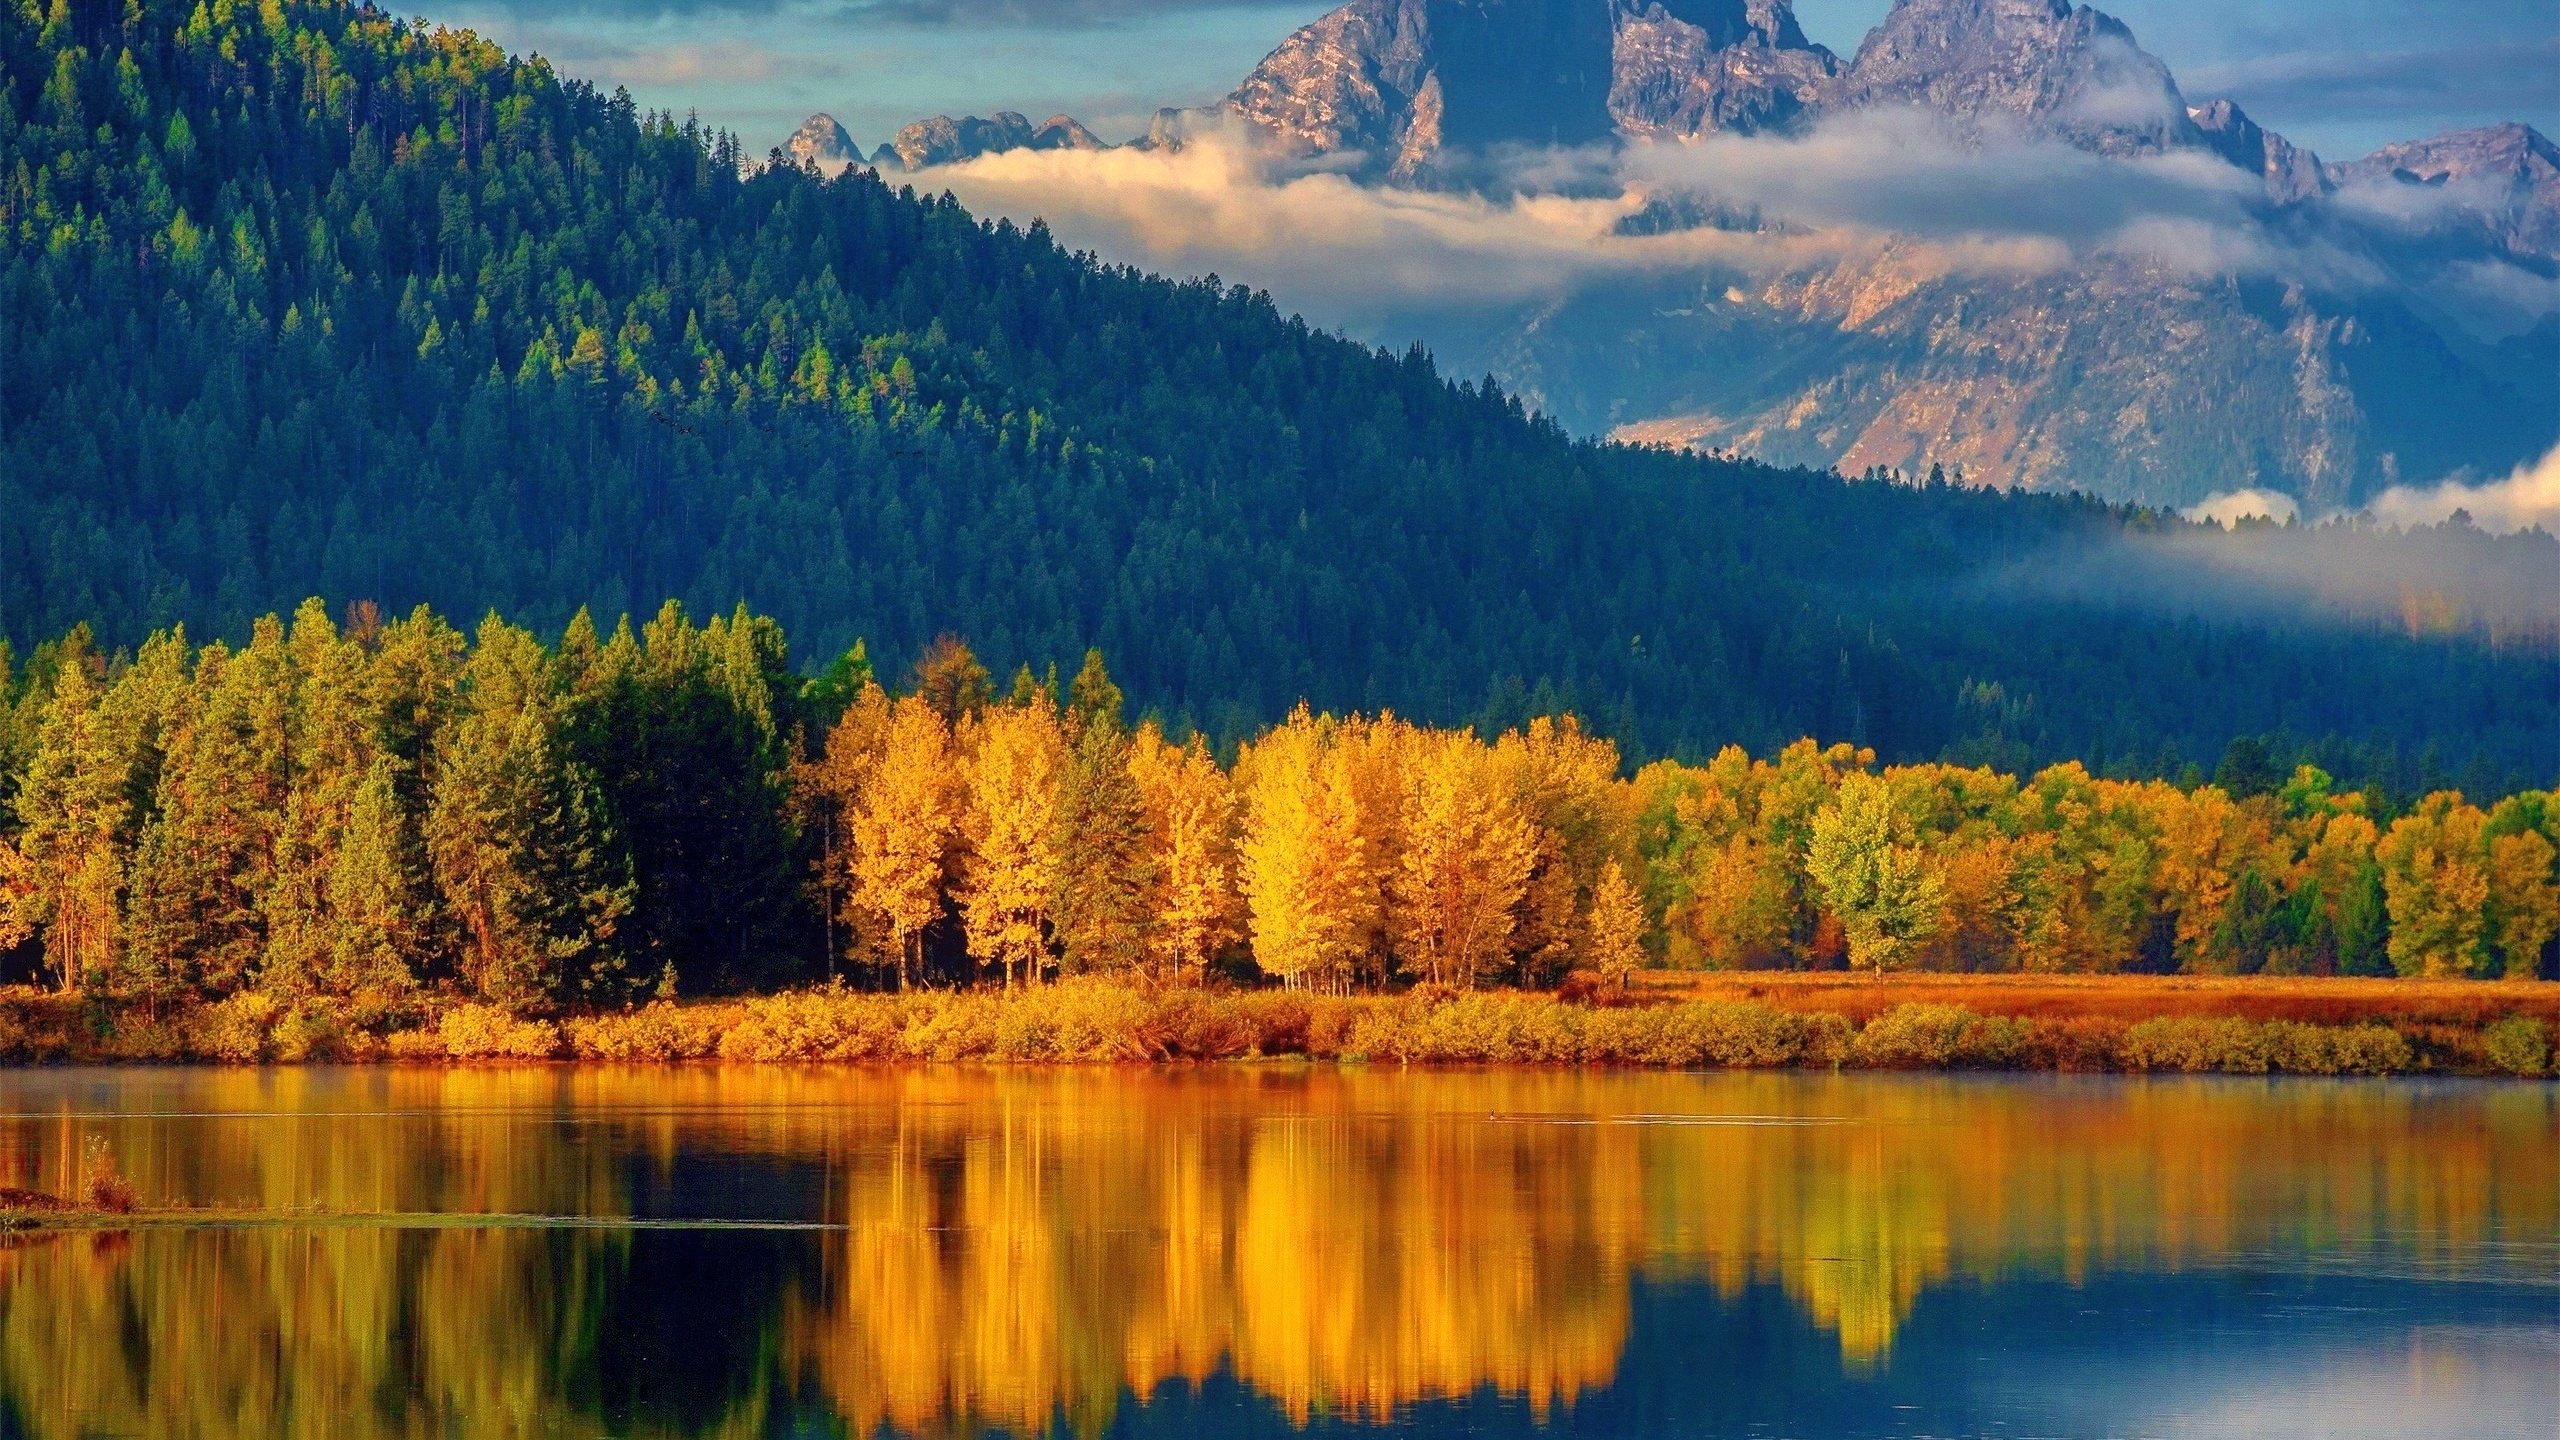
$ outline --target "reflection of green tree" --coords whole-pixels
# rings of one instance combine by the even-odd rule
[[[2548,1236],[2560,1221],[2559,1096],[2536,1086],[2425,1093],[2411,1086],[2177,1081],[2091,1085],[1812,1076],[1598,1076],[1553,1072],[793,1070],[725,1068],[678,1071],[233,1072],[139,1079],[113,1101],[123,1110],[264,1112],[266,1119],[19,1120],[0,1132],[0,1154],[34,1158],[26,1180],[103,1124],[147,1197],[367,1211],[627,1216],[641,1198],[704,1184],[703,1163],[760,1173],[805,1214],[845,1225],[822,1233],[335,1225],[60,1237],[0,1252],[0,1397],[11,1433],[331,1436],[767,1434],[817,1404],[855,1431],[1108,1430],[1123,1396],[1230,1370],[1286,1415],[1382,1416],[1421,1400],[1493,1390],[1547,1414],[1616,1377],[1634,1281],[1704,1281],[1732,1300],[1763,1286],[1833,1335],[1848,1366],[1881,1365],[1922,1294],[1941,1284],[2200,1268],[2237,1253],[2364,1250],[2453,1276],[2502,1236]],[[1849,1117],[1852,1123],[1697,1125],[1647,1119],[1703,1110],[1741,1116]]]

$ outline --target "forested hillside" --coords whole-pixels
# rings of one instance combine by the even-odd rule
[[[505,56],[484,41],[329,0],[0,1],[0,629],[25,648],[85,621],[110,651],[171,623],[234,641],[308,594],[474,616],[496,606],[549,637],[578,609],[647,615],[670,595],[713,615],[749,601],[822,659],[862,638],[894,674],[943,631],[967,634],[999,675],[1104,648],[1139,708],[1229,744],[1300,702],[1494,726],[1571,708],[1635,759],[1741,743],[1765,754],[1807,733],[1910,760],[1948,755],[2154,774],[2215,757],[2237,732],[2340,737],[2402,790],[2453,778],[2486,792],[2548,781],[2556,686],[2550,650],[2263,620],[2221,624],[2088,604],[1983,598],[1972,578],[2051,542],[2159,522],[2084,502],[1883,484],[1575,442],[1488,385],[1449,384],[1422,353],[1385,354],[1312,331],[1246,289],[1142,276],[876,180],[744,164],[735,142]]]

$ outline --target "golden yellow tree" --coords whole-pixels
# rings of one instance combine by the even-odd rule
[[[907,985],[921,964],[923,931],[944,912],[946,871],[958,832],[963,790],[949,728],[940,712],[925,699],[911,695],[895,703],[877,760],[871,765],[853,814],[855,902],[880,918],[896,951],[901,985]]]
[[[1211,960],[1238,935],[1236,800],[1234,789],[1196,734],[1187,745],[1174,746],[1151,721],[1141,728],[1133,744],[1129,764],[1147,812],[1153,846],[1155,926],[1147,941],[1157,966],[1169,976],[1199,981]]]
[[[1468,731],[1422,735],[1413,746],[1406,772],[1401,858],[1391,882],[1393,924],[1399,950],[1409,966],[1434,983],[1466,987],[1499,966],[1507,952],[1538,849],[1532,828],[1497,780],[1488,752]]]
[[[1643,964],[1642,940],[1646,918],[1641,896],[1615,859],[1608,861],[1595,888],[1589,922],[1591,961],[1605,981],[1623,992],[1633,974]]]
[[[990,707],[964,722],[968,797],[965,826],[972,854],[960,898],[971,954],[1001,967],[1010,988],[1018,966],[1028,979],[1038,977],[1048,958],[1050,899],[1058,887],[1061,858],[1058,820],[1059,784],[1066,751],[1054,700],[1046,689],[1038,689],[1025,704]]]
[[[1315,718],[1303,707],[1247,750],[1239,766],[1247,813],[1243,874],[1256,959],[1292,988],[1340,989],[1348,983],[1378,924],[1379,908],[1358,786],[1352,769],[1338,752],[1336,721]]]

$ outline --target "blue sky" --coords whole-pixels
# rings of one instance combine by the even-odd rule
[[[1155,106],[1196,104],[1222,94],[1291,29],[1331,8],[1322,0],[1273,5],[1254,0],[460,0],[431,18],[474,26],[520,52],[540,51],[566,72],[629,87],[644,104],[691,110],[740,132],[754,149],[774,145],[811,111],[834,113],[867,149],[912,118],[1017,109],[1036,119],[1063,110],[1115,141],[1137,132]],[[2191,101],[2231,97],[2267,125],[2335,160],[2447,128],[2517,118],[2560,131],[2560,0],[2121,0],[2105,5],[2171,66]],[[1799,18],[1810,36],[1848,56],[1891,0],[1796,0]]]

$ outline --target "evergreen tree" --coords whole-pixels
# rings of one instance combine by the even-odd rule
[[[1131,744],[1122,722],[1122,694],[1106,673],[1099,652],[1089,651],[1072,687],[1065,731],[1069,743],[1057,801],[1057,850],[1062,858],[1052,908],[1063,969],[1069,972],[1135,972],[1145,965],[1154,917],[1148,901],[1156,883],[1145,799],[1131,771]]]

